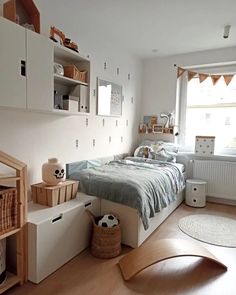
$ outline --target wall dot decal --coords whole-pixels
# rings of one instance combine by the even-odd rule
[[[131,102],[133,105],[134,101],[134,98],[132,96],[131,98]]]
[[[116,120],[116,127],[118,127],[118,120]]]
[[[128,76],[128,80],[130,80],[131,76],[129,72]]]
[[[96,96],[96,89],[94,89],[93,92],[93,96]]]
[[[104,128],[105,125],[105,119],[103,117],[102,124]]]
[[[104,70],[108,69],[107,68],[107,64],[108,63],[104,62]]]
[[[95,147],[95,143],[96,143],[95,139],[93,139],[93,147]]]
[[[111,143],[111,136],[109,136],[109,143]]]
[[[128,120],[126,120],[126,125],[128,128]]]
[[[118,69],[117,67],[117,75],[119,75],[120,71],[119,67]]]
[[[86,127],[88,127],[88,118],[86,118]]]
[[[87,56],[88,60],[90,57],[89,53]]]
[[[123,136],[121,136],[121,143],[123,143]]]

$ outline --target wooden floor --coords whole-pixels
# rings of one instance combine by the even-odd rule
[[[136,294],[151,294],[172,295],[176,294],[183,295],[187,294],[210,295],[236,295],[236,248],[226,248],[207,244],[196,241],[208,249],[224,263],[228,266],[228,271],[225,272],[213,263],[204,260],[200,258],[186,257],[177,258],[162,262],[152,266],[140,273],[130,281],[126,282],[123,280],[117,263],[121,257],[132,249],[124,246],[122,253],[119,257],[113,259],[105,260],[93,258],[87,249],[38,285],[28,283],[20,287],[15,287],[5,294],[12,295],[87,295],[108,295],[113,294],[117,295]],[[228,217],[236,218],[236,207],[209,203],[204,209],[187,207],[184,203],[157,229],[145,243],[149,243],[155,240],[163,238],[171,238],[192,239],[180,231],[177,224],[179,219],[184,216],[194,213],[203,213],[216,214]]]

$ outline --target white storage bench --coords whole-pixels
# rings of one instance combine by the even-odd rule
[[[95,197],[89,196],[84,197],[78,193],[76,198],[60,205],[50,208],[42,205],[31,203],[29,204],[28,219],[28,278],[31,282],[38,283],[67,262],[87,247],[88,248],[92,225],[88,215],[85,211],[85,209],[89,209],[96,216],[100,214],[100,200]]]

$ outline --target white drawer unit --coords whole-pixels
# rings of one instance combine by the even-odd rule
[[[89,209],[95,215],[100,215],[100,200],[95,197],[89,196],[85,196],[79,193],[75,199],[54,207],[46,207],[38,204],[30,203],[29,205],[28,218],[28,278],[31,282],[38,283],[67,262],[86,248],[89,244],[92,225],[88,215],[85,211],[85,209]]]
[[[204,207],[206,204],[206,181],[205,181],[198,179],[189,179],[187,180],[186,181],[186,192],[185,203],[190,206],[195,207]]]

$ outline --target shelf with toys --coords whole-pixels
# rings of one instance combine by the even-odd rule
[[[140,134],[174,134],[173,115],[174,114],[165,114],[161,113],[160,117],[162,118],[166,118],[167,119],[165,123],[166,124],[162,124],[158,123],[158,119],[157,116],[145,116],[143,117],[143,121],[139,126],[139,130],[138,130]]]

